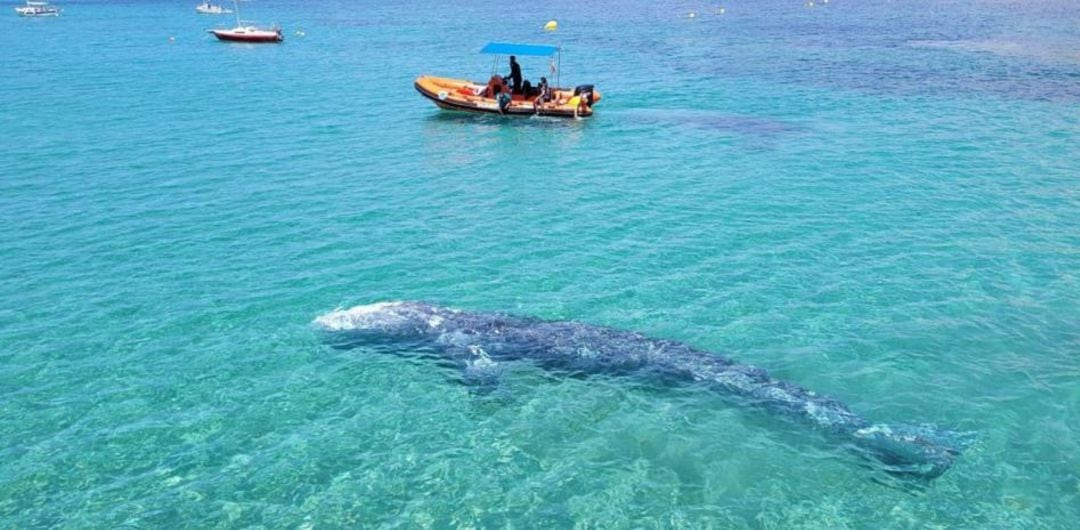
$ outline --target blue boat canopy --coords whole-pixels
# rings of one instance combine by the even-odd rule
[[[543,56],[550,57],[555,55],[559,51],[559,47],[544,45],[520,44],[491,42],[485,45],[480,52],[484,54],[510,55],[531,56]]]

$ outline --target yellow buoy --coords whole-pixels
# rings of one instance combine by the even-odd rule
[[[556,20],[549,20],[544,26],[544,30],[549,31],[554,31],[557,29],[558,25]]]

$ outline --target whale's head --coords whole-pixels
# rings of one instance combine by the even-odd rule
[[[317,317],[312,324],[329,337],[331,342],[343,346],[355,345],[364,342],[399,341],[422,340],[437,333],[446,316],[447,310],[420,302],[383,302],[332,311]]]

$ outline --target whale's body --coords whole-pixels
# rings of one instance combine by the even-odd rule
[[[887,472],[930,478],[939,476],[951,466],[960,450],[951,434],[926,426],[899,426],[872,423],[851,411],[845,404],[790,383],[772,378],[765,370],[736,362],[674,341],[649,338],[637,333],[567,321],[552,321],[494,313],[477,313],[444,308],[421,302],[385,302],[335,311],[316,318],[315,323],[334,345],[345,347],[364,345],[386,347],[404,352],[423,352],[467,370],[509,360],[527,359],[545,369],[574,374],[602,374],[638,377],[670,384],[698,384],[820,430],[880,464]]]

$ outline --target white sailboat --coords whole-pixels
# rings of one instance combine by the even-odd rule
[[[237,26],[231,29],[213,29],[207,30],[220,40],[225,41],[256,43],[274,43],[284,41],[283,34],[281,27],[261,28],[257,27],[251,22],[241,21],[237,0],[233,0]]]
[[[59,16],[61,12],[60,8],[53,6],[46,1],[40,0],[26,0],[26,5],[14,8],[20,16],[29,17]]]
[[[205,14],[228,14],[233,12],[220,5],[213,4],[208,1],[205,1],[195,8],[198,13]]]

